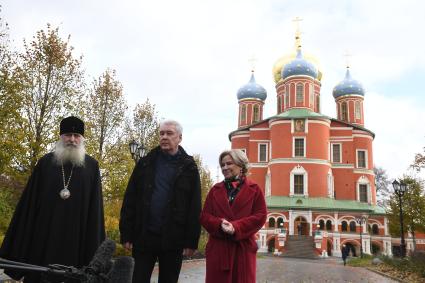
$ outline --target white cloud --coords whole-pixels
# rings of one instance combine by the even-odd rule
[[[142,102],[148,97],[157,106],[160,116],[178,119],[184,124],[184,143],[192,153],[200,153],[212,171],[216,169],[216,157],[222,149],[230,147],[227,136],[237,125],[237,89],[248,81],[250,76],[249,58],[254,54],[258,59],[256,66],[256,80],[269,91],[265,107],[265,117],[273,115],[276,108],[275,90],[271,70],[276,60],[293,49],[294,25],[292,20],[296,15],[303,18],[301,25],[304,50],[319,59],[323,71],[322,90],[322,109],[324,114],[335,117],[335,105],[331,92],[334,85],[343,79],[345,71],[345,50],[352,52],[351,64],[353,76],[364,84],[367,91],[365,99],[366,111],[366,127],[377,133],[374,145],[375,163],[387,169],[392,176],[402,174],[413,158],[413,154],[423,148],[425,134],[420,124],[424,117],[421,111],[421,98],[413,97],[411,93],[400,93],[399,97],[376,92],[395,82],[400,89],[405,85],[415,85],[421,90],[421,81],[411,81],[405,74],[415,70],[425,70],[425,38],[421,35],[425,20],[422,14],[425,9],[424,1],[365,1],[311,1],[250,0],[226,1],[222,0],[208,1],[183,0],[179,1],[91,0],[53,1],[5,0],[2,5],[1,16],[10,24],[11,34],[17,46],[21,46],[22,38],[29,39],[48,22],[55,26],[59,25],[62,36],[72,34],[71,43],[76,49],[76,54],[84,54],[84,65],[89,76],[98,77],[107,67],[115,69],[131,105]]]

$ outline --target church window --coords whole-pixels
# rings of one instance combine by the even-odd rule
[[[360,202],[368,202],[368,185],[366,184],[360,184],[359,187],[359,198]]]
[[[330,231],[331,229],[332,231],[332,224],[331,220],[327,220],[326,223],[326,230]]]
[[[258,144],[258,161],[261,162],[267,162],[267,144],[263,143],[259,143],[261,144]]]
[[[340,163],[341,161],[341,144],[332,144],[332,162],[336,163]]]
[[[313,84],[309,84],[309,103],[310,107],[314,107],[314,91]]]
[[[296,86],[296,103],[303,103],[304,99],[304,87],[302,83],[298,83]]]
[[[379,233],[379,228],[377,224],[373,224],[372,227],[372,234],[374,235],[378,235]]]
[[[304,194],[304,176],[302,175],[294,175],[294,194]]]
[[[305,146],[304,148],[305,139],[303,138],[295,138],[294,141],[294,157],[305,157]]]
[[[285,110],[288,106],[289,108],[290,98],[290,90],[289,85],[286,85],[285,100]]]
[[[347,232],[348,228],[347,222],[345,221],[344,220],[341,224],[341,228],[342,232]]]
[[[259,104],[258,106],[257,104],[253,106],[253,121],[254,123],[259,121],[260,119],[260,113]]]
[[[325,226],[324,220],[320,220],[319,223],[319,228],[320,230],[324,230],[324,226]]]
[[[320,97],[318,94],[316,97],[316,112],[320,113]]]
[[[344,121],[348,121],[348,117],[347,102],[342,102],[341,107],[341,120]]]
[[[274,228],[275,226],[275,219],[272,217],[270,217],[268,223],[269,221],[269,228]]]
[[[350,232],[356,232],[356,222],[355,221],[351,221],[350,224]]]
[[[282,97],[280,96],[278,96],[278,100],[277,111],[278,115],[282,110]]]
[[[240,120],[241,123],[245,123],[246,121],[246,106],[244,103],[241,107],[241,111]]]
[[[357,119],[361,119],[361,114],[360,101],[356,101],[355,104],[355,118]]]
[[[308,196],[308,173],[302,166],[298,165],[291,170],[290,175],[290,196],[297,195],[301,195]]]
[[[357,150],[357,167],[360,168],[366,168],[367,166],[367,157],[366,150]]]

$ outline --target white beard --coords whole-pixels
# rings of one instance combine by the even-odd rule
[[[54,154],[55,160],[58,165],[61,165],[70,162],[75,166],[78,167],[84,167],[85,153],[84,139],[83,141],[82,139],[80,144],[76,146],[68,144],[68,145],[65,144],[62,139],[59,139],[56,143]]]

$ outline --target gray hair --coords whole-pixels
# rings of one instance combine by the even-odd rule
[[[179,135],[182,135],[183,129],[183,128],[180,123],[174,120],[170,120],[170,119],[168,120],[164,120],[160,122],[160,128],[164,125],[172,125],[174,126],[176,130]]]
[[[249,167],[249,161],[246,155],[242,150],[238,149],[233,149],[229,150],[226,150],[221,153],[219,157],[219,163],[221,167],[221,162],[224,157],[228,155],[232,158],[233,162],[238,166],[241,167],[242,175],[245,176],[247,175]]]

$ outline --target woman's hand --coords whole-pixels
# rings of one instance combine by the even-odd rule
[[[233,226],[230,222],[225,219],[222,219],[221,226],[221,227],[223,231],[224,232],[230,235],[233,235],[235,231],[234,227]]]

